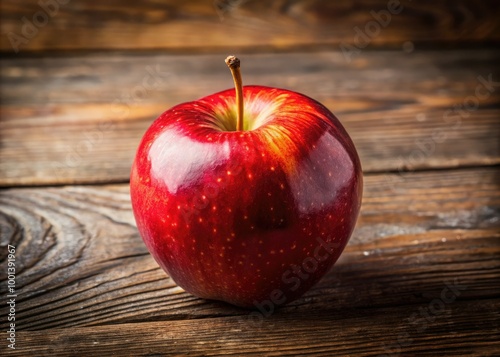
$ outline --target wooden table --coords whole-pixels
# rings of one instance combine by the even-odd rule
[[[500,354],[499,312],[500,302],[500,95],[499,4],[495,1],[401,1],[402,11],[392,14],[386,26],[367,25],[390,6],[388,1],[233,1],[193,1],[187,2],[63,1],[43,10],[36,1],[10,0],[1,2],[0,168],[1,280],[1,356],[36,356],[291,355],[355,356],[374,355],[401,356],[418,355],[483,356]],[[157,115],[173,105],[233,86],[223,59],[233,51],[241,57],[244,82],[293,89],[320,100],[341,119],[357,146],[364,170],[365,186],[361,216],[348,246],[333,270],[302,298],[281,308],[261,322],[249,319],[249,311],[216,302],[202,300],[182,291],[153,261],[137,232],[130,205],[128,180],[131,161],[141,136]],[[15,350],[7,347],[9,307],[7,265],[9,244],[15,247]],[[23,16],[37,27],[30,38],[23,35]],[[357,31],[369,37],[365,47],[360,36]],[[366,26],[375,26],[370,37]]]

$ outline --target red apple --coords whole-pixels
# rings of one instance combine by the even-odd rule
[[[287,90],[260,86],[241,86],[238,59],[229,57],[226,61],[232,70],[236,88],[213,94],[198,100],[178,105],[164,112],[148,129],[139,146],[132,169],[130,186],[133,209],[139,231],[147,247],[160,266],[185,290],[199,297],[224,301],[243,307],[258,307],[262,304],[284,304],[298,298],[314,285],[333,265],[345,247],[354,228],[360,207],[362,192],[362,171],[355,147],[339,120],[322,104],[304,95]]]

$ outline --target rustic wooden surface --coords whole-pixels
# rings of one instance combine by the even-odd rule
[[[0,85],[3,119],[0,135],[0,172],[0,186],[23,185],[123,182],[128,180],[131,163],[141,136],[157,115],[175,104],[196,99],[209,93],[231,87],[232,81],[223,62],[224,54],[196,56],[158,55],[92,55],[72,58],[2,59],[3,79]],[[243,66],[245,83],[284,87],[304,93],[322,102],[341,118],[357,145],[365,172],[378,172],[500,164],[498,112],[500,90],[498,86],[489,92],[482,88],[487,95],[474,110],[463,109],[467,97],[474,96],[481,77],[493,76],[500,61],[500,50],[474,51],[459,50],[450,52],[426,51],[411,53],[382,51],[368,52],[348,63],[339,52],[245,55]]]
[[[24,16],[29,21],[44,24],[32,38],[26,36],[26,43],[19,44],[19,50],[39,51],[50,50],[60,51],[79,50],[137,49],[148,50],[165,49],[183,51],[208,51],[224,48],[252,51],[257,49],[286,49],[309,48],[313,46],[338,46],[357,43],[355,27],[362,29],[374,19],[372,12],[388,11],[388,0],[337,1],[317,0],[300,1],[282,0],[276,1],[252,0],[202,0],[186,1],[166,0],[162,1],[148,0],[139,2],[116,0],[101,1],[81,0],[76,6],[68,0],[57,0],[62,3],[53,16],[48,16],[46,21],[42,18],[32,19],[41,8],[38,2],[29,0],[3,0],[0,4],[2,34],[14,33],[21,36]],[[369,42],[369,47],[386,47],[401,48],[405,42],[445,46],[457,44],[477,46],[478,42],[497,43],[500,39],[500,4],[494,0],[457,0],[449,2],[401,0],[387,25],[374,33]],[[0,40],[0,50],[10,52],[14,50],[8,36],[2,36]]]
[[[354,44],[355,27],[362,28],[373,19],[369,12],[386,9],[389,1],[274,1],[147,1],[67,2],[16,54],[6,35],[21,31],[23,15],[30,19],[41,8],[37,1],[7,0],[0,2],[0,188],[0,331],[7,331],[6,245],[15,245],[18,295],[16,309],[16,350],[7,349],[6,333],[1,334],[0,356],[100,356],[229,355],[410,356],[415,355],[500,356],[500,49],[500,7],[497,1],[401,1],[405,8],[358,53],[348,59],[341,51],[342,44]],[[130,205],[128,181],[130,165],[139,140],[154,118],[169,107],[233,86],[223,58],[235,50],[242,54],[244,82],[298,90],[322,102],[341,119],[354,140],[362,161],[366,184],[361,215],[350,242],[334,269],[302,298],[275,311],[270,317],[255,320],[249,311],[218,302],[201,300],[183,291],[155,264],[138,235]]]

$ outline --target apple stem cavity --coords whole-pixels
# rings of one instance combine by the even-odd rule
[[[243,94],[242,81],[240,69],[240,61],[237,57],[233,56],[228,56],[225,61],[229,68],[231,72],[235,86],[236,94],[237,110],[237,114],[236,131],[243,131],[243,117],[244,113],[243,100]]]

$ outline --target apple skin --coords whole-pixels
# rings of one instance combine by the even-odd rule
[[[164,112],[147,130],[138,149],[131,173],[130,188],[133,209],[139,231],[148,249],[158,263],[180,287],[201,298],[219,300],[243,307],[255,307],[265,300],[281,305],[297,299],[321,279],[339,257],[348,241],[357,220],[362,198],[362,171],[355,147],[339,120],[322,104],[304,95],[286,90],[260,86],[243,86],[245,131],[235,131],[236,114],[235,89],[226,90],[195,101],[178,105]]]

